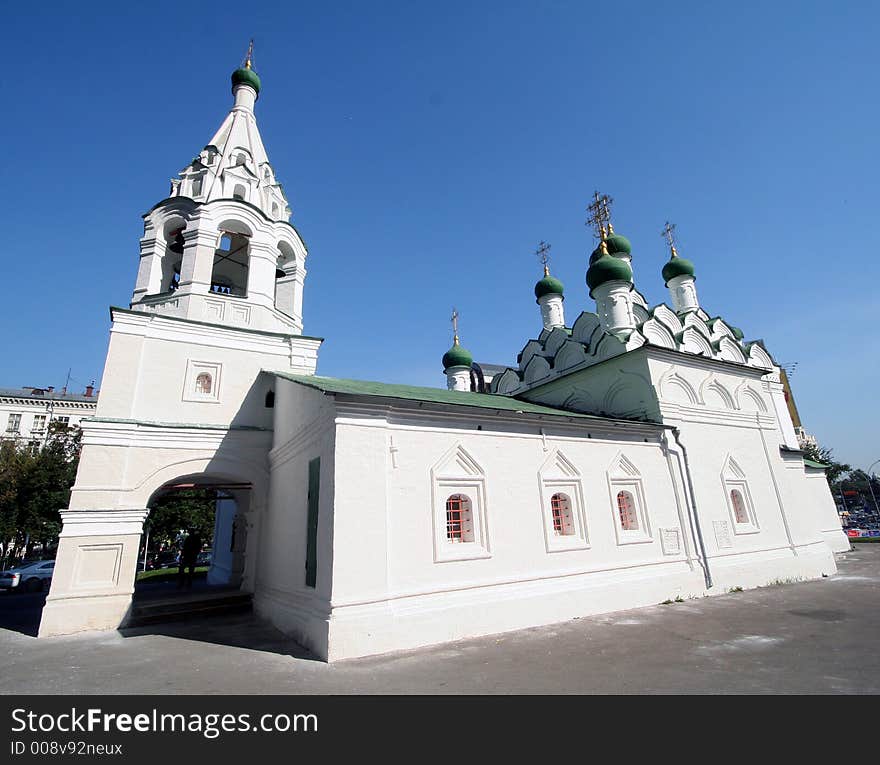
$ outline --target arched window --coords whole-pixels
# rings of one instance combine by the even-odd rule
[[[556,493],[551,498],[551,506],[553,529],[554,534],[558,536],[569,536],[574,534],[574,525],[572,515],[571,500],[565,493]]]
[[[162,262],[162,277],[161,292],[169,292],[177,289],[179,282],[185,242],[183,234],[184,228],[180,227],[169,232],[166,236],[167,250]]]
[[[203,395],[210,395],[212,392],[212,378],[210,374],[202,371],[196,378],[195,383],[196,393]]]
[[[192,196],[197,197],[201,195],[202,191],[202,177],[195,177],[192,182]]]
[[[272,215],[277,217],[279,210],[277,203],[273,203],[272,206]]]
[[[446,500],[447,541],[454,543],[463,542],[472,542],[474,538],[472,517],[471,502],[467,496],[462,494],[453,494]]]
[[[244,185],[240,184],[236,184],[234,188],[233,194],[233,198],[239,200],[246,201],[246,190]]]
[[[618,512],[620,517],[621,527],[625,530],[638,530],[639,526],[637,512],[633,495],[627,491],[620,491],[617,495]]]
[[[269,390],[265,396],[265,408],[274,408],[275,402],[275,394],[273,390]]]
[[[210,291],[215,294],[228,295],[243,297],[247,295],[247,289],[249,269],[249,240],[246,234],[221,229],[220,243],[215,252],[211,278]]]
[[[738,489],[732,489],[730,495],[736,523],[741,524],[745,524],[750,522],[743,497]]]
[[[239,153],[235,159],[235,165],[240,166],[245,165],[247,159],[245,153]]]

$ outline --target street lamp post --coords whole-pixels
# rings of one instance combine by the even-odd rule
[[[877,499],[873,489],[873,474],[872,470],[874,466],[880,463],[880,459],[873,462],[869,467],[867,472],[868,476],[869,489],[870,491],[875,508],[875,514],[880,520],[880,508],[878,505]]]

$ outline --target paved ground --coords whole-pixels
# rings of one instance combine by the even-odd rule
[[[822,580],[778,586],[570,621],[563,624],[331,665],[316,661],[305,650],[270,627],[250,617],[227,618],[127,632],[92,633],[71,637],[36,640],[31,626],[45,596],[0,594],[0,693],[147,693],[151,694],[274,693],[374,694],[450,693],[880,693],[880,545],[863,544],[838,557],[839,575]]]

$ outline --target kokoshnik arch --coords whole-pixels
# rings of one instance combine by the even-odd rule
[[[290,220],[291,209],[261,140],[253,110],[262,86],[249,58],[232,76],[233,107],[212,139],[172,183],[170,195],[146,213],[136,283],[129,308],[111,308],[110,342],[97,413],[83,422],[83,449],[40,630],[41,636],[120,627],[130,610],[139,541],[151,499],[178,485],[236,485],[229,581],[253,594],[255,611],[328,660],[385,652],[656,603],[674,596],[713,594],[788,578],[812,578],[836,573],[834,553],[848,549],[821,466],[803,458],[787,408],[778,366],[760,342],[745,342],[739,329],[699,305],[694,264],[677,254],[669,227],[670,258],[661,271],[672,303],[650,307],[635,287],[631,243],[612,229],[609,198],[597,195],[589,208],[599,244],[589,258],[585,282],[597,309],[565,321],[563,285],[548,269],[534,287],[542,325],[509,369],[476,364],[457,336],[442,360],[447,390],[315,376],[320,339],[302,334],[306,247]]]

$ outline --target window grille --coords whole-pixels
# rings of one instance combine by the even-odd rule
[[[473,541],[473,534],[471,512],[471,506],[469,498],[460,494],[449,496],[446,503],[447,525],[447,541],[455,543]]]
[[[554,534],[562,536],[570,535],[574,533],[571,508],[571,503],[569,497],[561,493],[556,493],[551,498],[551,508]]]

